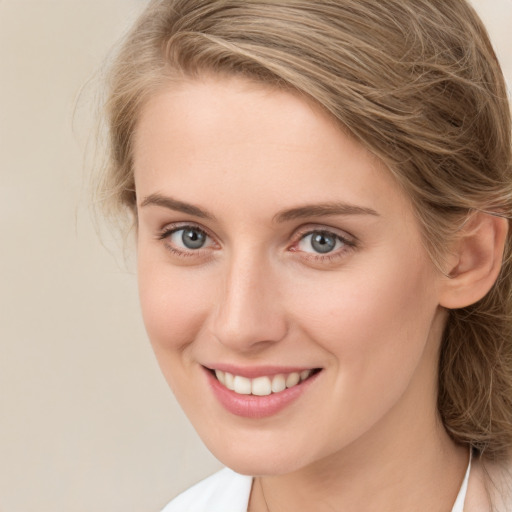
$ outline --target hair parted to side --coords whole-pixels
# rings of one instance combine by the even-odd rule
[[[135,193],[132,166],[132,141],[140,110],[150,96],[179,77],[193,77],[203,73],[239,75],[280,88],[289,88],[311,99],[337,119],[342,127],[386,164],[410,198],[424,233],[425,242],[434,262],[441,266],[443,249],[472,211],[479,210],[508,218],[512,219],[511,119],[505,83],[485,29],[473,9],[463,0],[179,0],[152,0],[125,40],[110,73],[107,117],[110,140],[110,161],[99,190],[110,206],[135,212]],[[484,299],[467,308],[450,311],[440,356],[438,407],[444,426],[455,441],[473,446],[486,459],[500,459],[509,455],[512,445],[512,232],[509,228],[502,270],[494,287]]]

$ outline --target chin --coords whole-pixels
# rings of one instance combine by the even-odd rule
[[[299,461],[283,459],[281,457],[277,460],[262,460],[261,456],[243,458],[243,454],[238,454],[233,456],[219,457],[214,453],[214,454],[223,464],[239,474],[254,476],[274,476],[288,474],[298,470],[303,466]],[[275,458],[270,456],[270,459]]]
[[[207,447],[216,458],[223,464],[236,472],[244,475],[257,476],[263,476],[280,475],[290,473],[300,469],[308,464],[307,458],[300,448],[289,448],[282,446],[277,446],[273,443],[254,442],[250,443],[241,443],[234,440],[228,444],[226,439],[220,444],[208,440],[204,440]]]

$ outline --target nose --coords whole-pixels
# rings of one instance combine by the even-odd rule
[[[271,345],[275,344],[284,338],[288,329],[284,307],[280,291],[280,280],[277,272],[264,257],[246,253],[233,256],[223,275],[222,284],[219,288],[218,300],[211,323],[213,334],[221,344],[235,351],[249,353],[257,353]]]

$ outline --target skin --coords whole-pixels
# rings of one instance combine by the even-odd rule
[[[142,110],[135,138],[134,163],[138,216],[138,268],[141,305],[148,334],[165,377],[205,444],[221,461],[238,472],[261,476],[254,483],[249,510],[342,510],[346,511],[451,510],[467,465],[467,451],[450,441],[436,414],[436,372],[440,340],[447,313],[439,304],[446,293],[446,277],[437,271],[427,255],[411,205],[383,164],[347,135],[319,108],[292,94],[237,79],[206,77],[178,82],[153,97]],[[225,411],[210,390],[203,367],[222,363],[240,366],[279,365],[323,369],[301,397],[276,415],[260,419],[242,418]],[[280,217],[281,212],[305,206],[344,203],[344,212]],[[335,249],[326,255],[316,254],[308,233],[328,230],[338,242]],[[180,236],[185,225],[207,234],[205,245],[196,251],[183,246]]]

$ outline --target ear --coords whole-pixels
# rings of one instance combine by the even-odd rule
[[[478,301],[486,295],[497,279],[502,263],[504,248],[508,230],[508,219],[480,212],[475,212],[468,220],[459,234],[449,257],[449,268],[447,274],[442,283],[440,293],[440,305],[450,309],[455,309],[465,307]]]

